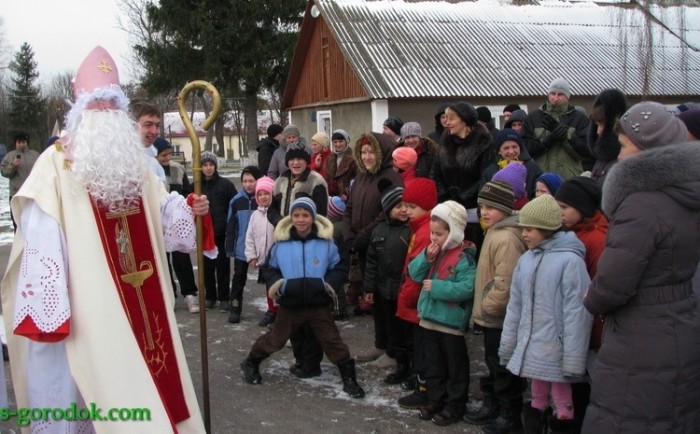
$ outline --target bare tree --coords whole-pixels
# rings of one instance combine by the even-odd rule
[[[154,6],[154,2],[150,0],[123,0],[117,4],[122,13],[119,17],[117,27],[125,31],[127,35],[127,39],[130,46],[144,45],[148,42],[153,42],[157,38],[157,34],[148,18],[148,15],[146,11],[149,6]],[[146,66],[144,59],[138,52],[132,50],[129,63],[132,76],[139,77],[144,73]]]

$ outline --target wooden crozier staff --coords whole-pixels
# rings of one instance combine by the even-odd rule
[[[211,83],[201,80],[196,80],[185,85],[178,96],[178,104],[180,117],[188,132],[192,147],[192,163],[194,190],[195,195],[202,195],[201,178],[201,148],[199,138],[186,110],[186,103],[189,93],[195,89],[204,89],[211,95],[212,107],[210,114],[200,126],[207,131],[215,122],[221,112],[221,99],[218,91]],[[203,244],[202,217],[196,216],[196,235],[199,293],[199,303],[201,307],[199,312],[200,324],[200,339],[201,353],[204,421],[206,432],[211,433],[209,397],[207,334],[204,281]]]

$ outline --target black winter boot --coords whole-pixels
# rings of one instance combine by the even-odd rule
[[[523,433],[523,425],[520,416],[521,410],[520,405],[516,408],[501,406],[498,417],[494,421],[487,425],[482,430],[482,434],[506,434]]]
[[[240,365],[244,376],[246,380],[249,384],[260,384],[262,380],[260,373],[259,368],[261,362],[269,356],[265,355],[256,355],[251,352],[247,357]]]
[[[499,407],[498,402],[492,394],[488,393],[483,393],[483,399],[481,407],[475,410],[466,412],[463,418],[465,422],[475,425],[484,425],[492,422],[499,416]]]
[[[532,407],[530,402],[526,402],[523,407],[522,416],[522,421],[524,432],[526,434],[547,434],[547,420],[550,413],[550,409],[543,410],[539,410]]]
[[[230,308],[230,312],[227,321],[234,324],[240,323],[242,308],[241,302],[237,300],[233,300]]]
[[[401,408],[408,409],[419,409],[428,405],[427,387],[427,383],[420,375],[416,375],[416,387],[413,393],[409,395],[400,398],[398,402]]]
[[[580,431],[579,425],[576,419],[558,419],[553,415],[548,418],[548,425],[550,434],[578,434]]]
[[[403,351],[395,351],[396,366],[396,371],[390,374],[384,379],[384,383],[392,385],[399,384],[403,382],[406,379],[411,376],[412,370],[411,365],[410,358],[407,352]]]
[[[362,398],[365,396],[365,392],[357,382],[356,378],[355,363],[354,359],[338,364],[338,366],[343,383],[343,389],[351,398]]]

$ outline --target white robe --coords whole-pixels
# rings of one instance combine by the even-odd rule
[[[38,160],[32,173],[13,200],[12,206],[15,216],[21,216],[25,208],[34,204],[55,224],[59,237],[64,236],[65,248],[61,248],[68,291],[71,325],[70,335],[59,344],[28,345],[29,339],[12,334],[18,287],[26,238],[20,221],[6,273],[1,285],[3,310],[10,350],[13,383],[18,407],[28,406],[28,376],[33,374],[28,365],[28,351],[40,350],[47,345],[54,347],[53,357],[60,362],[62,345],[65,349],[66,362],[80,395],[86,403],[93,403],[104,411],[110,408],[146,408],[150,410],[151,421],[127,422],[115,421],[93,422],[97,433],[125,433],[136,432],[165,433],[172,432],[171,424],[125,314],[107,262],[88,194],[73,182],[72,173],[64,167],[64,154],[52,147],[46,150]],[[173,311],[174,298],[168,275],[164,245],[162,215],[168,215],[168,223],[178,231],[182,224],[170,211],[181,206],[173,196],[168,196],[158,178],[150,172],[144,188],[144,208],[164,300],[184,394],[190,417],[176,426],[178,434],[204,433],[204,428]],[[55,255],[55,249],[46,245],[48,251],[36,253],[41,257]]]

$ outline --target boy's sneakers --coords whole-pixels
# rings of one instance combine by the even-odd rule
[[[194,314],[195,313],[199,313],[200,309],[197,296],[195,295],[189,295],[185,296],[185,302],[189,312]]]
[[[267,327],[273,324],[275,320],[276,316],[276,313],[268,311],[264,315],[262,319],[257,324],[261,327]]]
[[[215,307],[217,303],[217,300],[213,299],[206,299],[205,304],[205,309],[209,310]]]
[[[219,307],[219,311],[222,312],[229,312],[229,309],[230,311],[232,307],[230,302],[228,301],[221,301]]]

